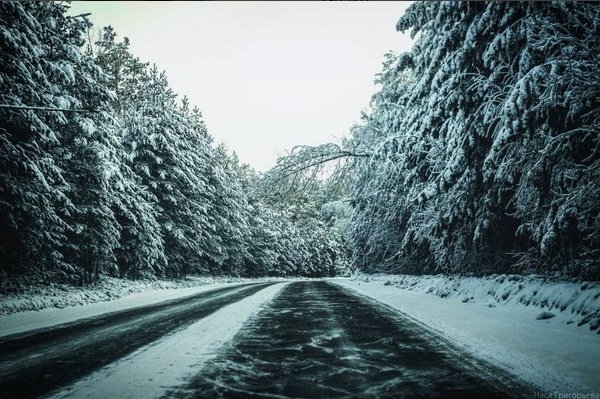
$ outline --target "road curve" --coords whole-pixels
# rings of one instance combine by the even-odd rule
[[[339,398],[483,398],[533,397],[533,389],[515,378],[483,361],[470,357],[438,335],[427,330],[410,319],[379,304],[332,284],[321,281],[291,283],[262,311],[247,323],[231,342],[220,350],[220,354],[206,365],[186,386],[169,391],[167,398]]]
[[[103,315],[49,328],[7,336],[0,338],[0,391],[5,398],[27,398],[40,396],[72,382],[99,368],[112,362],[174,331],[184,327],[214,312],[224,306],[234,303],[254,294],[272,283],[253,283],[219,289],[143,307]]]

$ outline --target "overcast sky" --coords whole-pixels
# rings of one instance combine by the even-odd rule
[[[401,2],[101,2],[73,2],[71,13],[92,12],[91,19],[97,27],[112,25],[120,37],[130,37],[132,52],[142,60],[154,63],[166,71],[171,86],[180,96],[187,95],[192,104],[200,107],[210,133],[237,153],[242,161],[262,171],[274,165],[277,156],[299,144],[319,144],[344,136],[368,106],[371,95],[375,92],[374,75],[380,71],[384,53],[390,50],[401,52],[409,50],[412,42],[409,36],[395,31],[395,23],[409,3]]]

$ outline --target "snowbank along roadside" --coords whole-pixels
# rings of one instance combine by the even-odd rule
[[[190,276],[184,279],[174,280],[132,280],[101,276],[100,281],[94,285],[81,287],[56,283],[44,284],[38,283],[23,288],[22,292],[0,295],[0,315],[50,308],[64,308],[114,300],[120,298],[134,294],[156,290],[167,290],[187,288],[223,283],[237,283],[259,281],[254,279],[231,277],[202,277]]]
[[[32,330],[54,326],[96,316],[107,313],[120,311],[153,304],[173,299],[181,298],[225,287],[243,284],[243,282],[235,283],[216,283],[200,286],[176,289],[158,289],[132,294],[115,300],[92,303],[79,306],[72,306],[60,309],[50,308],[34,311],[20,312],[0,317],[0,337]]]
[[[512,304],[521,305],[540,309],[540,318],[550,318],[559,313],[568,315],[568,324],[587,325],[590,329],[600,333],[600,283],[594,282],[578,282],[555,280],[533,275],[526,276],[516,275],[495,275],[483,278],[439,275],[430,276],[391,275],[378,274],[376,275],[356,275],[352,279],[367,281],[384,281],[384,285],[390,285],[418,292],[430,293],[443,298],[457,298],[464,302],[475,302],[490,307]]]
[[[578,392],[600,392],[600,338],[588,323],[584,325],[583,320],[589,319],[588,314],[597,315],[599,286],[595,284],[545,281],[539,277],[499,276],[480,278],[431,276],[358,275],[349,280],[338,280],[337,283],[392,307],[443,335],[476,356],[489,361],[540,387],[543,391]],[[544,312],[551,312],[553,316],[549,318],[539,317]]]
[[[222,345],[231,340],[249,318],[260,310],[264,304],[272,300],[287,283],[281,283],[270,286],[239,302],[226,306],[186,328],[154,343],[140,349],[120,360],[95,372],[83,379],[57,393],[53,398],[99,398],[124,397],[155,398],[163,396],[169,389],[186,384],[186,379],[199,372],[203,364],[216,356]]]

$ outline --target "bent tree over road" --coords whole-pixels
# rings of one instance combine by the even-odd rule
[[[467,355],[441,337],[401,314],[325,281],[298,281],[285,285],[277,296],[245,324],[234,338],[221,348],[215,348],[216,356],[201,366],[179,386],[169,387],[165,396],[176,398],[236,397],[279,397],[308,398],[339,397],[523,397],[531,394],[531,388],[482,360]],[[182,329],[227,305],[242,307],[245,299],[273,284],[259,283],[220,289],[180,299],[32,332],[5,337],[0,342],[0,389],[10,397],[37,397],[60,391],[74,382],[148,344],[159,342],[163,336]],[[148,365],[148,377],[152,379],[152,365]]]

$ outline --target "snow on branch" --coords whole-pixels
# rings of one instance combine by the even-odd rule
[[[272,194],[277,191],[281,191],[289,193],[293,191],[301,191],[308,186],[314,181],[323,176],[327,167],[332,167],[333,171],[332,175],[345,176],[348,168],[351,168],[353,163],[347,160],[362,158],[368,158],[371,154],[367,152],[346,148],[334,143],[328,143],[316,146],[308,146],[304,145],[294,147],[289,154],[279,158],[276,165],[264,175],[262,176],[261,183],[264,192],[268,192]],[[273,189],[278,186],[281,190]],[[343,174],[339,169],[344,169]]]

